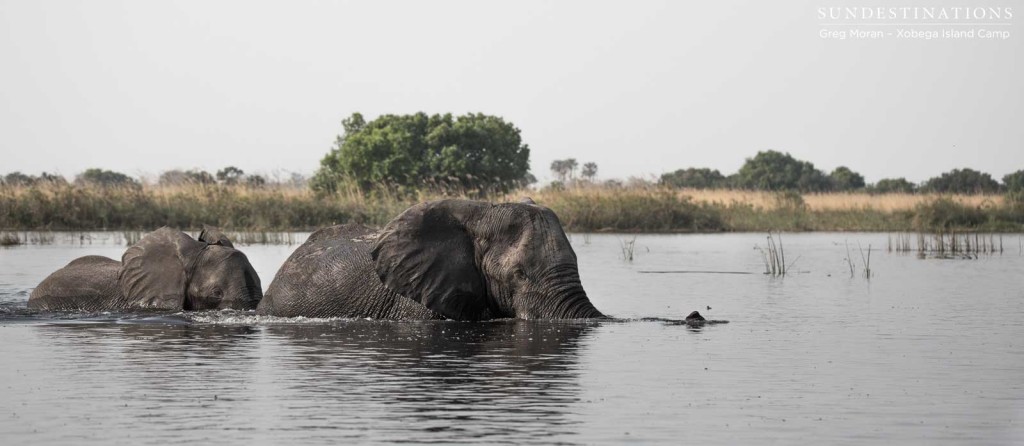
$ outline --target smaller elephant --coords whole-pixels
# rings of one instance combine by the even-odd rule
[[[28,303],[29,308],[48,311],[112,311],[157,310],[255,309],[262,298],[262,289],[259,277],[245,255],[234,247],[224,234],[215,228],[205,227],[197,240],[180,231],[164,227],[148,234],[124,252],[121,262],[101,256],[87,256],[76,259],[47,277],[32,291]]]

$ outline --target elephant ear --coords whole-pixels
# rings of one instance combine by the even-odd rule
[[[460,218],[453,214],[448,202],[435,202],[417,205],[407,210],[390,222],[379,236],[372,251],[376,272],[387,287],[410,299],[420,302],[428,308],[450,319],[463,320],[476,320],[491,317],[490,306],[483,277],[476,263],[474,243]]]
[[[142,308],[178,310],[183,308],[186,295],[187,278],[186,267],[202,250],[204,245],[194,240],[183,232],[164,227],[147,235],[127,250],[122,257],[122,265],[118,275],[119,284],[125,296]]]
[[[200,242],[204,242],[210,245],[218,245],[233,248],[233,244],[218,228],[211,226],[203,225],[203,228],[198,238]]]

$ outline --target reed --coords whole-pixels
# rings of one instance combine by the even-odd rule
[[[865,278],[870,279],[872,275],[872,271],[870,266],[871,252],[872,248],[870,244],[866,255],[866,257],[864,251],[859,242],[858,243],[858,248],[861,255]]]
[[[624,261],[632,262],[634,259],[635,244],[638,236],[634,236],[627,240],[619,239],[621,251],[622,256]]]
[[[915,252],[921,257],[931,256],[943,258],[977,258],[981,255],[1003,254],[1005,249],[1002,234],[984,233],[973,231],[940,231],[931,232],[919,232],[913,237],[909,234],[890,234],[890,250],[899,253],[906,253]],[[897,240],[896,244],[892,244],[893,239]],[[916,240],[912,244],[911,240]]]
[[[783,247],[781,233],[777,233],[778,239],[777,241],[770,231],[766,238],[766,246],[762,248],[758,245],[755,245],[755,249],[761,253],[765,269],[764,274],[774,277],[785,276],[791,264],[787,266],[785,256],[785,252]]]
[[[847,262],[848,267],[850,271],[850,277],[851,279],[855,277],[855,266],[851,256],[848,241],[844,241],[845,246],[846,250],[846,256],[844,260]]]
[[[14,246],[22,244],[21,240],[16,234],[4,232],[0,236],[0,246]]]

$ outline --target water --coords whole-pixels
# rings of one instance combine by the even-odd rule
[[[1024,259],[1018,251],[1017,236],[1007,236],[1007,252],[974,260],[925,259],[885,252],[885,234],[827,234],[783,235],[787,261],[796,260],[787,278],[764,277],[756,234],[638,236],[633,263],[622,261],[620,243],[632,237],[611,235],[573,236],[584,284],[597,308],[625,320],[609,322],[502,321],[483,323],[263,319],[241,312],[165,315],[18,316],[31,288],[49,273],[82,254],[117,256],[125,249],[103,234],[93,234],[93,243],[81,245],[77,238],[57,237],[55,244],[0,249],[0,303],[0,332],[0,436],[5,444],[58,444],[210,442],[233,444],[380,442],[579,444],[663,443],[744,444],[798,443],[1003,444],[1024,442]],[[243,246],[266,286],[294,246]],[[696,327],[638,318],[680,319],[693,310],[730,324]],[[872,247],[872,279],[864,279],[857,243]],[[845,258],[847,240],[853,250],[858,273],[852,279]],[[653,275],[644,271],[689,271]]]

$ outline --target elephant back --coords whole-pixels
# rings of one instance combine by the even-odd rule
[[[118,275],[118,281],[123,294],[142,308],[171,310],[182,309],[186,296],[188,281],[188,269],[190,265],[206,245],[193,239],[183,232],[166,227],[163,227],[147,235],[127,250],[122,257],[122,265]]]
[[[416,302],[409,300],[386,288],[378,279],[373,270],[369,252],[377,232],[365,226],[354,224],[344,224],[321,229],[312,234],[285,262],[275,276],[257,309],[259,315],[291,317],[366,317],[384,319],[435,319],[440,317]]]
[[[81,311],[90,312],[127,309],[128,304],[118,284],[118,274],[121,266],[120,262],[106,257],[92,255],[76,259],[48,276],[31,292],[28,304],[29,308],[46,311]]]

